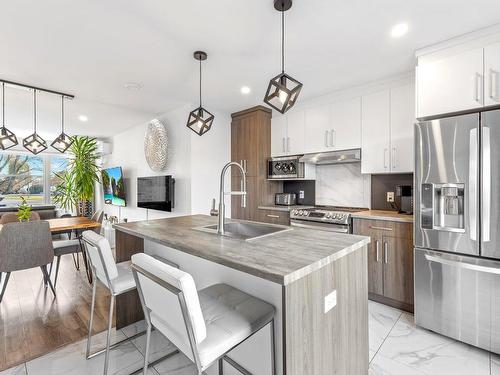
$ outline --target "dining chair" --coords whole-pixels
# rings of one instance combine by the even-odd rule
[[[102,210],[98,210],[92,215],[91,220],[95,221],[101,224],[102,224],[104,216],[104,211]],[[99,234],[101,233],[101,227],[97,227],[99,228],[95,228],[92,230]]]
[[[0,224],[3,224],[15,222],[19,222],[19,219],[16,212],[8,212],[1,216],[0,220]],[[32,211],[30,215],[30,221],[33,221],[40,220],[40,215],[36,212]]]
[[[117,343],[110,345],[111,332],[112,328],[115,298],[120,295],[136,288],[135,280],[131,268],[131,261],[122,262],[117,264],[114,259],[111,248],[107,239],[91,230],[87,230],[82,233],[82,239],[83,239],[90,264],[94,280],[93,284],[91,308],[89,327],[86,351],[86,358],[90,359],[105,352],[104,375],[107,375],[109,364],[109,350],[125,342],[145,334],[145,332],[140,332]],[[90,355],[93,321],[96,295],[97,281],[99,281],[110,291],[111,296],[108,320],[108,326],[106,343],[106,347]],[[179,266],[161,257],[156,257],[157,260],[174,268]]]
[[[151,332],[152,326],[160,332],[195,364],[199,375],[214,364],[218,362],[219,374],[223,375],[223,360],[244,375],[251,373],[226,354],[268,325],[270,330],[271,364],[270,373],[275,374],[274,329],[275,308],[270,304],[233,287],[225,284],[215,284],[197,292],[193,277],[188,273],[165,264],[144,253],[139,253],[132,256],[132,268],[146,321],[146,342],[143,373],[147,374]]]
[[[54,253],[49,225],[48,221],[37,220],[27,222],[12,222],[4,224],[0,232],[0,275],[6,274],[0,294],[0,302],[2,301],[10,276],[11,272],[28,269],[36,267],[40,267],[44,278],[44,283],[50,286],[52,293],[56,296],[55,290],[48,274],[47,265],[52,263],[54,257]]]

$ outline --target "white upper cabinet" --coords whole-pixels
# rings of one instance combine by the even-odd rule
[[[415,91],[413,85],[407,85],[398,87],[391,89],[390,97],[391,102],[390,107],[390,119],[391,159],[391,172],[401,173],[406,172],[413,172],[414,168],[414,134],[415,112],[414,108],[415,98]]]
[[[287,130],[286,149],[286,153],[289,155],[301,154],[304,153],[304,125],[305,115],[303,110],[296,110],[288,114],[287,119]]]
[[[271,156],[279,156],[286,155],[286,148],[287,126],[287,117],[278,113],[274,113],[272,118],[271,127]]]
[[[419,59],[417,70],[417,118],[426,117],[483,107],[484,100],[483,69],[483,48],[477,48],[449,56],[432,58],[432,56]]]
[[[338,150],[343,150],[361,147],[361,98],[357,96],[357,98],[336,102],[331,105],[331,127],[329,130],[329,142],[331,149]]]
[[[329,103],[324,105],[316,106],[305,109],[305,135],[304,139],[305,153],[312,153],[330,150],[330,132],[332,127],[331,124],[331,111]]]
[[[361,169],[362,173],[390,173],[390,90],[383,91],[368,95],[362,97],[362,156]]]
[[[488,45],[484,49],[484,64],[485,72],[484,70],[485,88],[485,106],[497,105],[500,104],[500,43],[496,43]]]

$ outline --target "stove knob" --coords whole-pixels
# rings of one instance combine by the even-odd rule
[[[293,209],[291,212],[291,215],[296,215],[297,211],[298,210]]]
[[[330,213],[326,214],[326,218],[329,219],[333,218],[332,217],[332,215],[333,214]]]

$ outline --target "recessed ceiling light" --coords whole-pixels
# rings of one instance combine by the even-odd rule
[[[128,82],[124,84],[124,87],[129,90],[138,90],[142,88],[142,85],[140,83],[134,82]]]
[[[86,122],[88,121],[88,117],[84,115],[79,115],[78,118],[81,122]]]
[[[242,86],[240,90],[242,94],[249,94],[251,91],[250,87],[246,86]]]
[[[409,27],[407,23],[398,23],[400,24],[396,24],[391,30],[391,36],[394,38],[399,38],[405,35],[408,31]]]

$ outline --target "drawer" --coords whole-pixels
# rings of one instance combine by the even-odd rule
[[[290,225],[290,214],[291,213],[287,212],[272,210],[258,210],[260,211],[259,215],[261,223],[262,222],[273,224],[288,225]]]
[[[385,236],[394,237],[413,238],[413,223],[404,223],[391,221],[367,219],[353,218],[353,233],[373,237]]]

